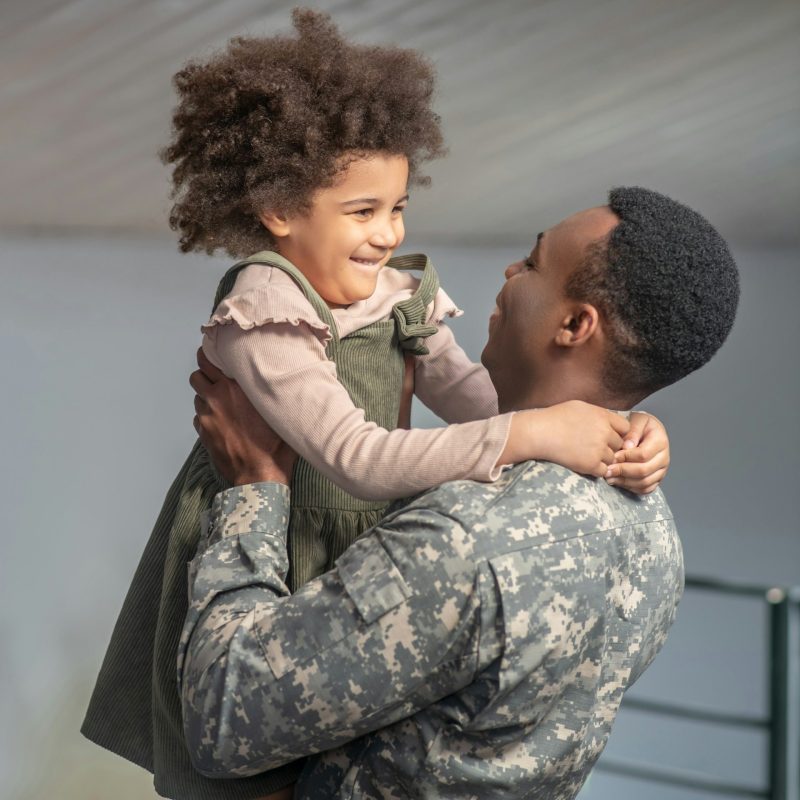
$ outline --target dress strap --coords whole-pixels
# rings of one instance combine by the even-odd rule
[[[429,351],[425,343],[426,338],[436,333],[438,329],[436,325],[426,324],[427,314],[427,307],[434,299],[439,289],[439,281],[438,276],[428,257],[422,254],[411,254],[391,258],[386,265],[399,270],[422,270],[423,274],[419,286],[412,296],[395,304],[391,310],[396,322],[400,346],[406,352],[413,355],[426,355]]]
[[[311,285],[299,269],[286,259],[274,251],[261,251],[235,264],[229,268],[219,283],[215,298],[213,311],[232,290],[239,272],[251,264],[263,264],[279,269],[289,275],[296,283],[317,314],[330,330],[331,338],[326,347],[327,355],[334,361],[339,341],[337,326],[328,306]]]

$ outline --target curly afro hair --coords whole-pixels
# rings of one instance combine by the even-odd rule
[[[300,214],[309,208],[314,191],[332,185],[349,157],[379,152],[408,157],[411,183],[427,184],[430,180],[418,173],[421,162],[445,155],[439,117],[431,110],[435,70],[417,51],[393,47],[356,45],[343,38],[327,14],[305,9],[294,9],[292,17],[297,36],[243,37],[231,39],[226,49],[205,62],[189,62],[173,79],[180,99],[174,113],[172,142],[160,153],[163,162],[174,165],[170,227],[180,232],[181,251],[223,249],[236,258],[276,244],[259,220],[260,211],[269,208]]]
[[[605,242],[594,245],[584,263],[570,277],[566,285],[568,296],[597,305],[609,323],[608,331],[611,342],[604,367],[605,386],[635,401],[676,381],[705,364],[717,352],[732,328],[740,294],[738,269],[723,238],[700,214],[659,193],[635,186],[611,189],[608,205],[620,220]]]

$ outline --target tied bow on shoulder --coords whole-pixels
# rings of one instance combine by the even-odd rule
[[[392,311],[394,317],[396,321],[400,346],[406,352],[416,356],[429,354],[429,350],[425,343],[425,338],[436,333],[438,329],[436,325],[426,324],[426,305],[418,293],[395,304]]]

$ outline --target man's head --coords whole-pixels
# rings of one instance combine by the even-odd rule
[[[692,210],[660,194],[641,188],[617,188],[610,192],[608,205],[577,213],[540,235],[531,255],[506,269],[506,280],[490,322],[489,339],[481,359],[491,374],[503,410],[580,399],[611,407],[628,408],[647,395],[674,382],[706,363],[720,347],[731,329],[739,297],[738,271],[723,239],[705,219]]]

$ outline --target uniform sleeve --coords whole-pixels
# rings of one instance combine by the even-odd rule
[[[471,362],[467,355],[457,343],[451,329],[440,323],[438,332],[426,340],[429,354],[415,358],[415,394],[428,408],[448,423],[459,423],[489,418],[498,414],[497,395],[488,373],[482,365]]]
[[[281,438],[318,470],[349,493],[365,499],[393,499],[408,496],[450,480],[463,479],[489,481],[497,478],[503,465],[498,463],[509,433],[511,414],[430,430],[387,430],[365,420],[364,411],[355,406],[343,385],[337,381],[335,364],[325,356],[323,335],[300,322],[271,322],[244,330],[240,324],[219,324],[206,334],[203,346],[210,360],[237,381],[256,409]]]
[[[300,756],[329,749],[404,718],[471,683],[477,669],[483,609],[475,565],[460,549],[466,534],[455,520],[424,508],[404,509],[363,537],[339,558],[336,567],[290,596],[283,581],[287,570],[286,527],[289,510],[289,489],[278,484],[264,483],[234,488],[215,496],[206,546],[190,565],[190,607],[181,639],[178,670],[187,745],[195,768],[208,777],[246,776],[277,767]]]

